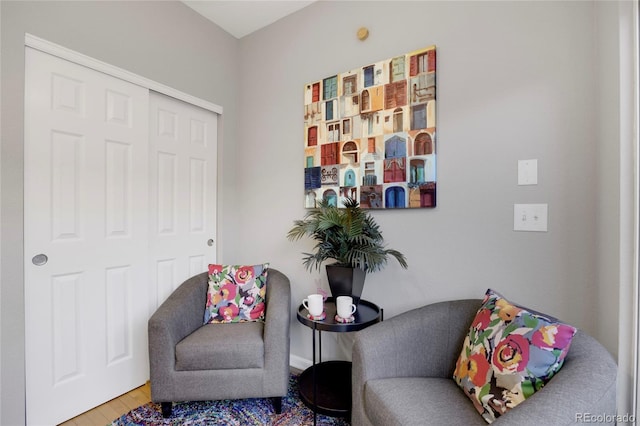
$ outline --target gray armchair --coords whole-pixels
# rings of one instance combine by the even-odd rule
[[[452,378],[455,365],[470,325],[482,301],[478,300],[460,300],[432,304],[407,312],[358,332],[354,339],[352,389],[352,426],[370,425],[483,425],[487,424]],[[538,392],[492,423],[500,425],[563,425],[580,423],[580,416],[591,415],[602,416],[615,425],[617,365],[603,345],[579,329],[574,338],[562,369]]]
[[[289,279],[279,271],[270,268],[267,278],[265,321],[224,324],[203,324],[208,282],[207,272],[192,277],[180,285],[150,318],[148,325],[151,395],[152,401],[161,403],[163,416],[168,417],[172,411],[172,402],[272,397],[277,414],[281,411],[281,399],[287,392],[289,377],[289,348],[290,306],[291,300]]]

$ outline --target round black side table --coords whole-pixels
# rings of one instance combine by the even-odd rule
[[[313,320],[307,317],[308,311],[302,304],[298,307],[297,316],[299,322],[312,329],[313,345],[313,364],[302,373],[299,378],[299,389],[301,400],[316,413],[337,417],[349,417],[351,409],[351,363],[346,361],[322,361],[322,345],[321,332],[352,332],[360,330],[383,320],[383,310],[374,303],[361,299],[354,315],[354,321],[350,323],[340,323],[335,320],[336,306],[334,297],[330,297],[325,300],[324,306],[326,315],[325,320]],[[318,353],[318,362],[316,362],[316,352]],[[318,350],[316,351],[316,343],[318,343]],[[314,415],[314,425],[316,420]]]

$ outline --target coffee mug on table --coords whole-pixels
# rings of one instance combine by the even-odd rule
[[[315,317],[321,316],[324,310],[323,305],[324,297],[320,294],[310,294],[307,298],[302,301],[303,306],[308,310],[309,314]]]
[[[353,303],[352,297],[348,296],[338,296],[336,299],[337,313],[338,317],[346,319],[350,318],[355,311],[356,311],[356,307]]]

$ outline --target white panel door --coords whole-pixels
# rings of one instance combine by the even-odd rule
[[[26,52],[25,134],[25,302],[27,423],[35,425],[57,424],[144,383],[148,377],[147,337],[146,333],[148,286],[148,188],[149,176],[148,153],[148,90],[27,47]]]
[[[207,270],[207,265],[216,260],[215,228],[216,224],[217,128],[217,114],[155,92],[150,92],[150,171],[152,184],[150,190],[150,276],[153,289],[150,311],[154,311],[180,283],[189,277]]]

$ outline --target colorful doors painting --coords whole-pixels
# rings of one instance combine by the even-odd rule
[[[436,126],[436,46],[430,46],[419,50],[314,81],[305,86],[304,109],[305,207],[313,209],[322,198],[341,207],[345,196],[356,198],[364,208],[378,209],[399,208],[432,208],[436,206],[436,163],[437,149]]]

